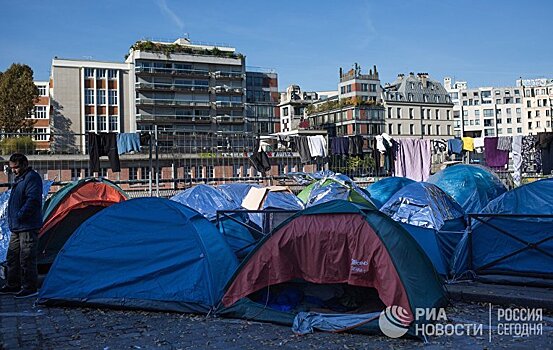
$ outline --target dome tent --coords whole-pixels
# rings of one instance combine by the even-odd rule
[[[72,235],[58,255],[40,290],[38,300],[40,304],[54,305],[61,304],[94,305],[155,310],[206,313],[219,303],[225,284],[237,267],[237,261],[233,253],[213,224],[197,212],[177,202],[159,198],[137,198],[114,205],[102,211],[87,221]]]
[[[395,193],[402,188],[407,185],[416,182],[408,178],[402,177],[388,177],[382,179],[371,185],[367,189],[373,203],[379,209],[383,204],[387,202],[390,197]]]
[[[212,186],[203,184],[199,184],[175,195],[171,199],[196,210],[213,223],[218,225],[219,229],[239,259],[243,258],[249,251],[255,242],[254,238],[247,228],[247,227],[233,220],[233,218],[240,222],[248,222],[247,214],[243,213],[235,213],[217,217],[217,211],[231,211],[241,209],[241,206],[229,197],[223,192]]]
[[[369,193],[360,187],[347,176],[342,174],[331,174],[312,183],[306,187],[298,194],[298,198],[308,207],[332,200],[347,200],[356,203],[373,206]]]
[[[553,205],[553,179],[544,179],[521,186],[505,193],[492,201],[479,213],[472,217],[470,231],[465,234],[455,253],[455,273],[460,277],[467,271],[471,271],[471,276],[475,275],[478,279],[499,282],[531,284],[553,286]]]
[[[354,329],[362,332],[379,333],[378,316],[384,307],[393,305],[400,306],[405,310],[412,330],[414,326],[414,311],[416,307],[430,308],[444,306],[446,298],[440,279],[428,258],[407,232],[391,219],[376,210],[341,200],[335,200],[305,209],[284,222],[271,235],[264,238],[242,264],[228,284],[222,300],[224,307],[219,312],[224,315],[291,325],[300,318],[306,323],[305,312],[330,308],[341,314],[364,314],[369,319],[361,325],[342,324],[335,329]]]
[[[414,182],[404,187],[395,193],[390,198],[380,209],[384,213],[402,225],[412,236],[422,248],[433,263],[437,271],[443,275],[449,275],[451,270],[451,261],[456,247],[463,235],[466,225],[462,208],[448,195],[435,185],[422,182]]]
[[[477,213],[491,201],[507,191],[506,187],[495,173],[489,169],[482,166],[476,165],[458,164],[447,168],[431,176],[428,180],[429,183],[435,184],[459,203],[466,213]]]
[[[53,262],[57,254],[67,240],[83,222],[100,211],[114,204],[127,200],[128,196],[119,186],[104,178],[87,178],[67,184],[46,201],[43,207],[43,225],[39,233],[38,248],[38,264],[46,268]]]

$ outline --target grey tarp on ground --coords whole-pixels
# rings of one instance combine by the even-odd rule
[[[355,328],[374,320],[380,316],[380,312],[377,312],[365,314],[324,314],[312,312],[299,312],[294,319],[292,329],[294,333],[302,335],[304,334],[313,333],[314,329],[331,332],[337,332],[344,331]]]

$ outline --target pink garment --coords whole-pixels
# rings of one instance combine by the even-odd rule
[[[430,177],[431,167],[431,140],[425,139],[397,139],[398,146],[395,163],[395,176],[407,177],[416,181],[425,181]]]

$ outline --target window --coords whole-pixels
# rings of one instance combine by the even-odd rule
[[[440,125],[436,125],[436,135],[440,135],[441,133],[441,129]]]
[[[437,109],[435,111],[435,119],[438,120],[440,119],[440,111],[441,110]]]
[[[85,118],[85,131],[91,131],[95,130],[94,116],[92,115],[86,115]]]
[[[48,141],[48,139],[47,128],[34,128],[34,132],[33,139],[36,141]]]
[[[507,132],[508,134],[512,134],[512,128],[507,128]]]
[[[129,180],[138,180],[138,168],[136,167],[129,167]]]
[[[516,121],[517,123],[521,123],[521,117],[517,117]]]
[[[471,126],[474,125],[474,120],[470,120],[469,122]]]
[[[468,120],[464,120],[463,123],[464,126],[468,126]]]
[[[521,92],[517,89],[515,89],[514,92],[515,95],[519,95],[520,93]]]
[[[46,106],[35,106],[35,109],[34,118],[39,119],[47,119]]]
[[[522,133],[522,128],[521,127],[517,127],[517,133]]]
[[[362,83],[361,86],[361,90],[365,92],[368,91],[368,84],[364,83]]]
[[[117,70],[110,69],[109,71],[108,69],[108,78],[111,79],[116,79],[117,77]]]
[[[496,104],[501,104],[501,99],[496,99]]]
[[[92,89],[85,89],[85,104],[90,105],[90,104],[94,104],[94,90]]]
[[[352,91],[351,86],[351,84],[347,85],[346,89],[347,93],[350,93]]]
[[[110,116],[109,117],[109,130],[112,131],[117,131],[118,129],[118,116],[112,116],[114,115]]]
[[[538,110],[535,111],[535,116],[538,117],[540,117],[540,111]]]
[[[397,124],[397,135],[401,135],[401,124]]]
[[[528,113],[528,118],[531,119],[532,118],[531,111],[526,112]]]
[[[392,116],[392,108],[390,107],[388,107],[388,118],[391,118]]]
[[[464,117],[468,117],[468,110],[463,110],[463,115]]]
[[[377,90],[377,84],[369,84],[369,91],[372,92],[376,92]]]
[[[521,108],[516,108],[516,113],[517,115],[521,115]]]
[[[37,86],[38,90],[39,96],[47,96],[47,87],[44,85],[39,85]]]
[[[101,177],[108,178],[108,168],[100,168],[100,171],[98,175]]]
[[[497,130],[498,134],[502,134],[503,133],[502,128],[498,128]]]
[[[414,108],[409,108],[409,118],[412,119],[414,118]]]
[[[509,115],[511,115],[511,108],[507,108],[506,110],[506,114]]]
[[[439,95],[435,95],[435,102],[438,103],[440,102]]]
[[[480,110],[476,110],[474,111],[475,113],[475,117],[480,117]]]
[[[451,115],[451,111],[449,110],[446,111],[446,116],[447,120],[450,120]],[[448,133],[449,135],[449,132]]]
[[[531,101],[528,100],[527,103],[527,107],[531,107]]]
[[[94,69],[90,68],[85,68],[84,71],[84,75],[86,78],[93,77],[94,73]]]
[[[106,70],[104,69],[98,69],[96,70],[97,78],[105,78],[106,76]]]
[[[540,128],[541,124],[540,126],[540,121],[536,121],[536,128]]]
[[[501,118],[497,118],[497,124],[502,124],[502,119]]]
[[[398,119],[401,118],[401,108],[397,108],[396,110],[397,114],[396,114]]]
[[[414,124],[410,124],[410,135],[414,135]]]
[[[518,103],[516,104],[521,103],[521,99],[519,98],[515,98],[515,103]]]
[[[109,90],[108,93],[109,105],[117,105],[118,101],[117,101],[118,99],[117,90]]]
[[[107,131],[107,116],[103,115],[99,115],[101,116],[98,116],[98,130],[101,131]]]
[[[530,129],[531,131],[532,127],[532,122],[528,122],[528,129]]]
[[[98,102],[99,105],[105,105],[106,101],[105,94],[105,90],[97,90],[97,94]]]
[[[288,116],[289,114],[289,109],[288,107],[284,107],[283,110],[283,116]]]
[[[428,133],[428,135],[431,135],[431,125],[427,125]]]
[[[392,135],[393,134],[392,125],[393,124],[388,124],[388,134]]]
[[[506,121],[507,124],[511,124],[512,122],[512,118],[507,118]]]
[[[500,95],[500,91],[498,90],[493,91],[495,92],[495,95]]]
[[[494,115],[494,110],[492,109],[485,109],[484,108],[483,113],[484,118],[489,117],[493,117]]]
[[[345,94],[345,86],[341,86],[340,88],[340,92],[341,94]]]
[[[451,135],[451,126],[449,125],[447,125],[447,135]]]

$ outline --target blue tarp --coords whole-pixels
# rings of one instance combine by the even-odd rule
[[[298,210],[298,211],[304,209],[304,205],[298,197],[291,192],[283,191],[269,191],[266,196],[261,206],[261,210],[267,209]],[[261,228],[267,227],[267,216],[263,214],[258,214],[250,213],[249,216],[254,223]],[[273,214],[274,217],[277,216],[276,220],[270,220],[270,227],[272,228],[277,226],[281,221],[294,214],[282,214],[284,215]],[[263,223],[265,219],[265,226]]]
[[[402,188],[407,185],[415,182],[416,181],[403,177],[389,177],[380,180],[368,187],[367,190],[369,193],[372,201],[374,205],[378,208],[382,207],[383,204],[387,202],[392,195]]]
[[[241,205],[243,200],[249,192],[250,188],[254,187],[259,188],[260,186],[255,184],[241,183],[232,183],[228,184],[223,184],[216,187],[229,198],[239,205]]]
[[[462,208],[448,195],[435,185],[422,182],[414,182],[404,187],[398,191],[384,204],[380,210],[402,225],[416,240],[433,263],[437,271],[444,276],[450,274],[452,261],[455,249],[462,237],[466,227]]]
[[[496,174],[483,166],[475,165],[458,164],[447,168],[435,174],[429,178],[428,182],[436,185],[452,197],[459,203],[466,213],[478,213],[491,201],[507,191],[507,189]]]
[[[237,203],[213,186],[203,184],[199,184],[181,192],[170,198],[172,200],[178,202],[196,210],[209,220],[216,220],[217,210],[235,210],[241,208],[240,203]]]
[[[1,193],[0,196],[0,262],[6,261],[7,252],[9,244],[10,234],[9,225],[7,215],[7,210],[9,198],[11,191],[11,189]],[[43,181],[43,194],[42,199],[43,203],[46,201],[50,188],[54,181],[49,180],[47,181]]]
[[[352,180],[348,176],[341,174],[334,174],[323,177],[314,183],[308,195],[306,203],[306,207],[308,207],[333,200],[347,200],[359,203],[366,203],[372,206],[372,202],[368,192],[360,187]]]
[[[456,250],[455,271],[459,276],[468,269],[475,271],[477,275],[498,274],[510,276],[553,278],[553,242],[553,218],[509,217],[496,217],[481,218],[485,223],[473,219],[471,244],[469,244],[470,237],[468,231]],[[553,215],[553,179],[545,179],[521,186],[505,193],[488,204],[480,213],[484,214],[534,214]],[[472,244],[472,262],[468,262],[469,250]],[[531,244],[541,242],[534,248]]]
[[[225,285],[237,267],[237,261],[233,253],[213,224],[197,212],[179,203],[161,198],[138,198],[119,203],[106,208],[82,224],[66,243],[58,255],[40,291],[39,303],[54,304],[67,303],[101,305],[143,309],[206,313],[219,303]]]

